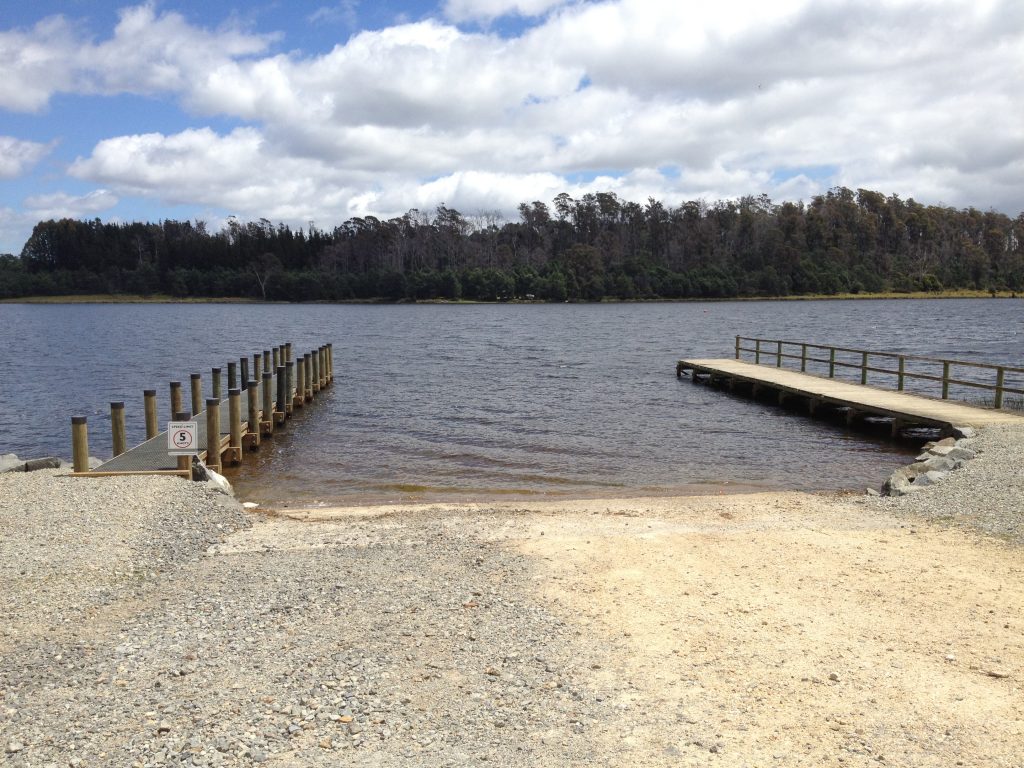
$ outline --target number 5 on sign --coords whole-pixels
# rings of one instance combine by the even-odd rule
[[[193,455],[198,453],[198,446],[197,423],[193,421],[174,421],[167,423],[168,455]]]

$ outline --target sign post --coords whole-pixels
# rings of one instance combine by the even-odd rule
[[[197,423],[193,421],[168,421],[167,438],[168,442],[167,447],[169,455],[184,456],[194,455],[198,453],[198,444]]]

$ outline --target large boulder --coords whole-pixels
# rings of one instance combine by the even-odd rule
[[[937,484],[946,479],[949,473],[936,471],[928,471],[917,476],[913,482],[913,487],[926,487]]]
[[[918,489],[912,485],[914,479],[918,473],[909,467],[901,467],[893,472],[883,485],[881,491],[884,496],[902,496],[913,492]]]
[[[16,454],[12,453],[0,455],[0,473],[12,471],[24,471],[24,461],[20,459]]]
[[[24,469],[27,472],[35,471],[43,469],[59,469],[61,466],[61,459],[57,457],[45,457],[43,458],[32,459],[25,462]]]

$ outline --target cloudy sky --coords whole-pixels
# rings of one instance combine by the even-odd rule
[[[64,216],[110,220],[204,219],[216,228],[229,216],[329,228],[355,215],[391,216],[444,203],[468,214],[497,210],[514,219],[517,203],[609,189],[625,199],[657,198],[668,203],[766,193],[776,200],[802,200],[836,185],[869,188],[929,203],[997,209],[1015,215],[1024,209],[1024,2],[1017,0],[648,0],[250,0],[244,3],[174,0],[136,4],[98,0],[0,0],[0,252],[18,253],[36,221]]]

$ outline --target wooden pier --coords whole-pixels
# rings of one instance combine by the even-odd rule
[[[184,410],[181,382],[170,382],[170,408],[173,421],[195,421],[197,434],[194,454],[209,467],[219,472],[226,465],[239,464],[246,452],[257,450],[262,441],[272,438],[276,429],[283,428],[295,412],[313,401],[321,391],[333,383],[333,347],[330,343],[293,358],[292,345],[288,343],[229,363],[227,367],[227,398],[223,397],[222,368],[212,368],[210,397],[203,399],[202,376],[196,372],[191,375],[191,411]],[[131,449],[125,447],[124,402],[111,403],[113,457],[93,470],[88,469],[88,434],[86,417],[72,417],[73,475],[93,477],[140,474],[192,475],[191,456],[170,455],[166,431],[158,430],[156,390],[146,390],[143,395],[147,440]]]
[[[1008,377],[1024,374],[1021,368],[868,351],[798,342],[736,337],[736,359],[679,359],[676,369],[677,377],[689,373],[695,383],[701,381],[757,396],[770,391],[779,405],[791,399],[806,403],[807,411],[813,415],[823,408],[843,411],[848,424],[867,416],[891,420],[891,433],[895,436],[904,428],[925,426],[949,433],[957,427],[1012,423],[1024,425],[1024,414],[993,408],[986,408],[948,399],[951,387],[976,388],[992,391],[994,401],[1002,406],[1004,394],[1024,394],[1024,389],[1008,385]],[[941,398],[907,392],[907,383],[918,381],[934,386],[943,394]],[[990,371],[996,375],[992,384],[954,373],[959,369]],[[893,381],[895,392],[866,384],[869,374],[878,378],[881,373]],[[911,371],[907,363],[925,363],[941,367],[943,374]],[[837,378],[837,371],[852,369],[859,382]],[[807,368],[818,364],[829,376],[808,374]],[[754,363],[740,360],[741,353],[753,353]],[[782,367],[788,362],[800,364],[800,371]],[[897,364],[891,368],[881,367],[889,358]],[[754,342],[752,347],[743,346],[743,342]]]

